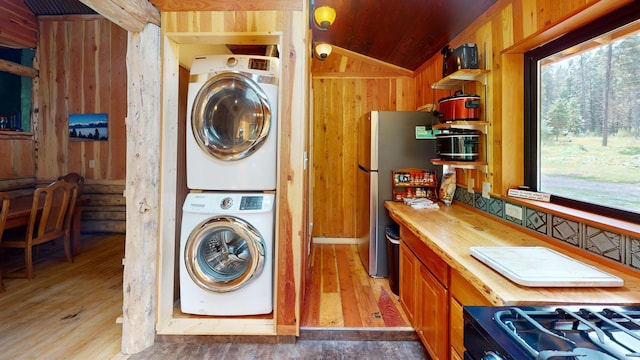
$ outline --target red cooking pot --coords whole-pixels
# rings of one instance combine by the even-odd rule
[[[479,112],[481,99],[478,95],[463,94],[462,91],[458,91],[452,96],[443,98],[438,101],[439,105],[439,114],[440,120],[444,122],[462,120],[479,120],[480,116]]]

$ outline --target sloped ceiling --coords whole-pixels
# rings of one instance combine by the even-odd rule
[[[335,8],[337,15],[335,21],[325,33],[313,27],[313,37],[314,41],[327,43],[410,70],[415,70],[432,56],[440,52],[444,46],[490,7],[497,0],[349,0],[315,0],[315,8],[326,5]]]

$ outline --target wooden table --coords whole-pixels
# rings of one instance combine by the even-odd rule
[[[10,199],[10,205],[7,219],[5,229],[9,229],[28,225],[33,199],[33,195],[27,195]],[[88,203],[90,199],[84,198],[80,198],[76,200],[71,226],[71,249],[74,256],[80,254],[80,229],[81,211],[82,205]]]

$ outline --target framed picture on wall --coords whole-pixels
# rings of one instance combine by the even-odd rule
[[[100,113],[96,114],[69,114],[69,139],[72,141],[104,141],[108,140],[108,114],[104,113]]]

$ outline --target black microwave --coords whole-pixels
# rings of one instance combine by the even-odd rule
[[[479,69],[477,45],[473,43],[468,43],[460,46],[452,50],[447,44],[441,51],[444,57],[443,66],[443,78],[458,70],[463,69]]]

